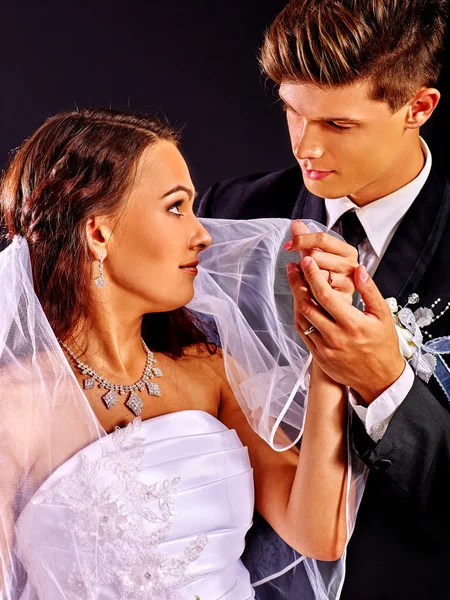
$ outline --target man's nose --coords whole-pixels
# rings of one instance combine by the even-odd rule
[[[317,132],[314,132],[312,127],[304,122],[303,124],[295,129],[292,133],[292,144],[294,156],[299,160],[314,159],[320,158],[323,154],[323,147],[317,136]]]

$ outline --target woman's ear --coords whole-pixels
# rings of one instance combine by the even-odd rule
[[[102,217],[91,217],[86,224],[86,236],[88,244],[93,255],[93,260],[99,260],[100,256],[104,259],[107,255],[107,242],[112,232],[105,221]]]

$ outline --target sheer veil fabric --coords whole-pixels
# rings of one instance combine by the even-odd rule
[[[211,219],[200,219],[213,238],[213,244],[202,252],[199,273],[195,283],[195,297],[188,307],[214,318],[223,352],[228,380],[251,426],[274,450],[285,450],[297,443],[301,437],[305,414],[310,356],[295,328],[292,296],[286,273],[286,265],[297,258],[283,249],[283,245],[290,237],[290,221],[282,219],[262,219],[242,221]],[[322,226],[309,221],[310,230],[325,230]]]
[[[295,328],[292,294],[286,277],[286,264],[300,260],[300,255],[283,250],[284,243],[291,238],[292,221],[285,219],[256,219],[252,220],[200,219],[211,235],[214,243],[201,254],[199,273],[195,283],[196,294],[189,307],[212,318],[215,323],[223,352],[227,378],[241,407],[253,429],[276,451],[284,451],[301,441],[307,404],[309,354]],[[312,592],[316,600],[338,599],[345,577],[345,556],[333,563],[326,563],[302,556],[291,548],[272,531],[262,529],[261,535],[249,533],[252,540],[245,561],[253,576],[252,583],[257,587],[264,585],[271,587],[288,600],[294,596],[310,598]],[[367,468],[351,451],[349,442],[348,455],[349,483],[347,491],[347,513],[348,539],[352,533],[367,477]],[[311,232],[328,231],[323,225],[315,221],[304,220]],[[341,239],[334,231],[327,232]]]
[[[7,574],[1,599],[14,600],[20,597],[28,578],[14,552],[15,522],[36,491],[51,474],[69,458],[105,435],[78,383],[45,316],[33,289],[30,260],[27,241],[17,236],[11,245],[0,254],[0,304],[1,308],[0,329],[0,456],[2,479],[0,493],[0,531],[2,571]]]
[[[292,299],[284,266],[296,258],[283,250],[283,243],[290,238],[291,221],[263,219],[249,221],[205,220],[203,222],[211,234],[215,243],[201,254],[201,263],[195,285],[195,297],[188,307],[215,322],[231,387],[250,424],[259,435],[277,451],[283,451],[300,441],[306,411],[309,357],[294,326]],[[87,402],[34,293],[28,247],[24,238],[16,237],[11,245],[0,254],[0,456],[2,479],[0,491],[0,544],[3,579],[1,599],[16,600],[20,599],[27,581],[27,574],[15,553],[15,523],[35,493],[54,471],[81,450],[95,443],[106,435]],[[269,547],[259,579],[276,579],[303,562],[316,599],[338,598],[345,568],[345,558],[331,564],[321,564],[311,559],[305,559],[294,552],[273,553]],[[360,462],[349,458],[348,527],[351,533],[365,482],[365,473]],[[321,225],[311,222],[307,224],[311,230],[325,230]]]

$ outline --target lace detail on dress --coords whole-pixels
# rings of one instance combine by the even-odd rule
[[[70,600],[96,600],[101,586],[110,585],[116,587],[118,598],[125,599],[185,600],[177,590],[204,576],[190,576],[186,572],[190,564],[197,560],[208,542],[207,536],[202,535],[187,543],[182,553],[172,556],[157,550],[160,543],[167,538],[175,512],[175,499],[180,477],[146,486],[138,480],[144,454],[141,444],[146,440],[138,435],[142,421],[138,418],[122,429],[117,428],[109,437],[100,442],[103,456],[91,462],[82,452],[80,469],[51,489],[33,498],[33,504],[55,504],[70,507],[71,517],[58,525],[65,531],[65,537],[77,560],[66,575],[71,591]]]

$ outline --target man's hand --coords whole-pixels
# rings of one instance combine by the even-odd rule
[[[301,253],[302,258],[309,256],[314,259],[327,282],[336,290],[342,293],[351,305],[354,291],[354,273],[358,266],[358,252],[354,247],[332,235],[323,232],[311,233],[305,224],[300,221],[295,221],[292,226],[292,240],[285,244],[285,250]]]
[[[293,262],[288,265],[288,277],[294,298],[297,329],[320,367],[335,381],[353,388],[368,405],[372,402],[398,379],[404,370],[405,362],[400,352],[398,338],[390,310],[364,266],[360,266],[355,272],[355,284],[365,304],[365,312],[360,311],[347,303],[340,293],[333,289],[322,275],[316,261],[307,255],[300,263],[301,269]],[[312,325],[317,329],[307,337],[302,333]]]

